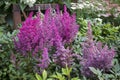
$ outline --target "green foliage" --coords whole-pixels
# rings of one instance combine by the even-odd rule
[[[120,0],[109,0],[113,3],[116,3],[120,5]]]
[[[34,73],[31,73],[27,72],[27,68],[28,70],[30,66],[28,66],[28,64],[26,60],[27,59],[22,58],[20,54],[19,56],[15,50],[14,46],[13,39],[16,35],[18,32],[19,31],[15,30],[11,33],[9,31],[8,33],[1,36],[0,39],[0,46],[1,44],[0,50],[0,54],[1,52],[0,57],[0,80],[29,80],[27,79],[31,80],[35,80],[34,75]],[[15,61],[14,59],[15,57]],[[11,57],[12,56],[14,57]]]
[[[114,27],[116,26],[114,26],[109,23],[106,24],[102,24],[101,20],[100,22],[95,20],[94,18],[93,20],[91,20],[92,27],[94,38],[95,40],[104,42],[104,43],[108,42],[106,43],[110,44],[114,41],[116,41],[118,37],[117,36],[119,33],[120,26]],[[81,27],[80,30],[81,35],[85,36],[86,35],[87,27],[87,21],[89,20],[85,20],[81,18],[78,19],[78,25],[79,23]]]
[[[37,79],[38,80],[48,80],[47,77],[47,73],[45,69],[42,74],[42,76],[41,76],[36,73],[35,75]],[[49,80],[50,80],[50,79],[49,78]]]
[[[116,36],[119,31],[118,32],[119,26],[118,27],[112,26],[112,25],[108,23],[109,24],[104,24],[101,26],[93,26],[93,31],[95,32],[93,32],[96,39],[96,40],[100,40],[100,41],[104,42],[104,41],[109,43],[111,41],[115,41],[117,38],[117,36]]]
[[[119,64],[117,59],[116,58],[113,62],[114,66],[113,67],[109,73],[105,73],[101,71],[98,69],[96,69],[92,67],[90,67],[90,70],[96,75],[99,80],[119,80],[120,78],[120,64]]]
[[[0,79],[8,80],[9,77],[6,76],[10,76],[7,74],[10,74],[11,70],[10,71],[11,66],[10,68],[11,65],[10,60],[10,56],[13,51],[14,51],[13,46],[12,37],[13,39],[13,37],[16,33],[16,31],[14,31],[11,35],[8,31],[8,33],[1,36],[0,39],[0,46],[1,44],[0,50],[0,54],[1,52],[0,57],[0,64],[1,62],[0,67]]]
[[[38,0],[37,3],[43,3],[41,4],[48,3],[53,3],[62,4],[66,3],[70,4],[71,0],[63,0],[65,1],[61,0]]]
[[[65,67],[67,68],[62,68],[62,73],[59,73],[57,72],[50,77],[60,80],[67,80],[65,79],[72,80],[81,80],[77,77],[74,77],[72,78],[71,74],[70,74],[72,70],[72,68],[71,68]]]
[[[62,68],[62,74],[70,78],[70,74],[72,70],[72,68],[70,68],[66,67],[66,69]]]
[[[111,72],[114,77],[113,79],[120,79],[120,64],[118,60],[116,58],[113,63],[114,65],[111,71]]]
[[[71,78],[71,75],[70,74],[72,70],[72,68],[71,68],[65,67],[67,68],[62,68],[62,73],[56,72],[51,75],[51,76],[46,74],[48,73],[44,70],[41,76],[36,73],[35,75],[37,80],[57,80],[55,79],[60,80],[81,80],[77,77]],[[49,77],[51,78],[48,78]]]
[[[55,73],[57,74],[53,74],[51,77],[54,79],[63,80],[65,80],[65,76],[64,76],[61,74],[57,72]]]
[[[47,76],[47,72],[45,71],[43,71],[42,77],[43,75],[43,80],[46,80]]]
[[[2,36],[4,31],[3,27],[0,27],[0,38]]]
[[[10,0],[0,0],[0,27],[3,27],[5,32],[10,31],[14,30],[13,29],[13,25],[12,14],[12,8],[11,10],[12,1],[10,4]]]
[[[100,80],[104,80],[104,78],[102,76],[102,71],[101,71],[98,69],[92,68],[94,67],[89,67],[92,72],[96,75],[97,75],[98,79]]]
[[[74,53],[81,55],[82,55],[81,49],[82,51],[81,47],[81,43],[85,41],[86,39],[87,38],[82,36],[83,34],[82,35],[79,31],[77,35],[78,36],[76,36],[72,46]]]
[[[42,80],[41,76],[36,73],[35,75],[37,79],[38,80]]]

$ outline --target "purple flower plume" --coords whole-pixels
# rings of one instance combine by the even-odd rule
[[[19,32],[17,36],[18,40],[19,41],[15,40],[15,46],[17,50],[21,53],[26,56],[29,55],[26,53],[33,52],[31,51],[36,50],[36,48],[38,48],[36,44],[38,44],[38,39],[35,37],[39,35],[37,35],[37,28],[38,30],[37,26],[37,22],[40,21],[36,18],[32,18],[32,14],[30,14],[30,15],[22,25],[22,26],[19,30]]]
[[[37,64],[39,68],[40,67],[41,69],[45,69],[48,68],[50,61],[48,53],[48,49],[46,48],[44,48],[42,55],[42,60],[41,58],[39,64]]]
[[[64,46],[62,46],[58,48],[56,52],[53,56],[54,60],[55,63],[62,67],[66,67],[66,66],[70,67],[72,64],[73,60],[73,56],[70,50],[69,49],[65,49]]]
[[[68,43],[72,42],[74,38],[78,31],[79,26],[77,25],[76,21],[76,17],[73,13],[72,17],[67,11],[66,5],[65,7],[64,5],[64,11],[62,15],[61,11],[60,13],[58,8],[57,15],[55,15],[55,23],[58,29],[58,31],[60,35],[60,37],[61,37],[63,42],[67,42]]]
[[[78,25],[76,23],[76,19],[75,15],[73,15],[71,16],[67,11],[66,5],[64,8],[64,11],[65,12],[61,13],[58,7],[56,14],[55,12],[53,16],[50,9],[46,10],[45,14],[42,20],[39,15],[38,13],[37,16],[33,18],[33,13],[31,13],[27,19],[23,22],[22,26],[19,30],[19,32],[17,36],[18,40],[15,40],[15,46],[17,50],[25,56],[29,55],[28,54],[28,53],[32,53],[32,55],[34,55],[38,52],[44,49],[44,47],[48,48],[49,49],[53,46],[57,46],[64,45],[64,43],[67,43],[72,42],[75,36],[78,31]]]
[[[104,71],[108,71],[112,66],[112,61],[115,55],[115,51],[112,47],[112,49],[109,49],[107,45],[103,46],[104,45],[100,42],[97,42],[93,41],[93,39],[91,27],[90,22],[88,22],[88,30],[87,34],[88,40],[84,43],[82,45],[83,51],[82,49],[83,54],[81,63],[82,67],[82,71],[81,69],[82,74],[86,76],[87,77],[94,76],[92,72],[90,71],[89,67],[92,67],[97,68]]]

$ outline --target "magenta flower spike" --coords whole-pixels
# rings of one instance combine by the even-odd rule
[[[42,55],[42,57],[39,64],[37,64],[39,68],[40,67],[41,69],[45,69],[48,68],[50,61],[48,53],[48,49],[46,48],[44,48]]]
[[[81,63],[82,67],[81,71],[84,76],[88,77],[92,77],[94,76],[92,72],[93,71],[90,71],[89,67],[93,67],[97,69],[103,70],[104,72],[109,71],[112,66],[112,61],[115,55],[115,51],[114,48],[110,49],[109,49],[107,45],[103,46],[104,45],[100,42],[97,42],[93,41],[92,29],[91,28],[90,22],[88,22],[88,26],[87,39],[88,37],[87,41],[82,44],[82,48],[83,48],[82,50],[83,54]]]

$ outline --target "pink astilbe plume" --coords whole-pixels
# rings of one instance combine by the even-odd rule
[[[67,42],[68,43],[72,42],[78,31],[79,26],[77,25],[76,21],[76,17],[73,13],[72,17],[67,11],[67,9],[65,5],[64,7],[64,11],[65,12],[61,13],[58,8],[57,10],[57,14],[55,16],[55,23],[58,29],[58,31],[60,35],[60,37],[61,37],[63,42]]]
[[[42,22],[44,23],[40,26],[39,27],[37,34],[38,32],[39,44],[40,49],[43,49],[44,47],[49,48],[52,46],[53,46],[53,28],[52,30],[53,26],[47,23]]]
[[[67,67],[65,66],[71,67],[71,66],[73,62],[73,56],[71,52],[71,50],[67,49],[64,48],[64,46],[60,46],[62,47],[59,47],[54,55],[53,54],[54,61],[56,64],[62,67]]]
[[[48,19],[45,18],[49,18],[50,17],[48,11],[47,11],[45,16],[44,20],[42,20],[41,20],[39,15],[37,14],[38,15],[34,18],[33,18],[31,13],[30,16],[23,22],[22,26],[19,30],[19,32],[17,36],[18,40],[19,41],[15,40],[15,46],[17,50],[25,56],[29,55],[28,54],[28,53],[32,53],[34,55],[39,51],[41,51],[45,48],[43,47],[50,48],[52,45],[53,47],[53,34],[54,34],[53,32],[52,25],[49,24],[51,23],[47,23],[49,20],[49,22],[52,20]],[[46,21],[47,22],[43,21],[46,20]]]
[[[53,13],[55,14],[53,16],[52,10],[51,8],[46,10],[45,14],[42,20],[39,15],[38,13],[35,18],[31,17],[33,16],[33,13],[30,14],[28,18],[24,21],[21,28],[20,27],[20,31],[17,36],[18,37],[18,41],[15,40],[15,46],[18,51],[24,55],[27,55],[28,51],[29,52],[35,55],[38,51],[43,49],[45,47],[49,49],[52,46],[54,46],[54,44],[58,46],[59,45],[63,45],[63,47],[65,43],[69,43],[72,42],[78,31],[78,26],[76,22],[76,18],[75,15],[73,15],[71,16],[67,11],[67,9],[65,5],[64,7],[64,11],[62,14],[59,9],[60,8],[57,8],[57,12]],[[59,39],[61,40],[58,40]]]
[[[33,18],[31,13],[28,18],[27,18],[25,22],[23,22],[22,26],[19,30],[19,32],[17,36],[18,40],[19,41],[15,41],[15,46],[18,51],[24,55],[28,56],[26,55],[29,55],[26,53],[33,52],[34,49],[35,51],[35,47],[36,49],[38,45],[35,44],[38,44],[36,36],[38,36],[37,33],[38,28],[37,27],[39,19],[37,18]]]
[[[42,57],[40,61],[39,60],[39,64],[37,64],[38,66],[39,67],[44,70],[44,69],[48,68],[50,61],[49,57],[48,50],[47,48],[44,48],[42,55]]]
[[[93,41],[93,39],[91,27],[90,22],[88,22],[88,26],[87,39],[88,37],[87,41],[82,44],[82,48],[83,48],[82,50],[83,54],[81,63],[82,67],[81,71],[83,75],[85,75],[87,77],[92,77],[94,76],[92,72],[90,71],[89,67],[92,67],[97,68],[104,71],[104,72],[109,71],[109,70],[112,66],[112,61],[115,55],[115,51],[112,47],[112,49],[109,49],[107,45],[103,46],[104,45],[100,42],[97,42]]]

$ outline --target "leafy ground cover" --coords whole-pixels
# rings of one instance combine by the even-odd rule
[[[5,16],[0,16],[2,18],[0,21],[2,25],[0,25],[0,80],[119,80],[120,78],[120,30],[119,17],[119,13],[117,16],[113,16],[112,19],[107,16],[98,16],[101,14],[107,14],[105,13],[109,11],[102,10],[104,11],[98,10],[99,9],[98,5],[102,6],[106,4],[102,2],[95,4],[95,3],[88,0],[88,1],[79,0],[78,4],[80,8],[80,6],[83,2],[85,4],[81,8],[75,9],[73,3],[71,3],[71,8],[69,5],[65,6],[64,7],[63,11],[60,10],[58,5],[56,9],[56,10],[52,8],[47,9],[44,15],[43,13],[41,17],[41,12],[33,13],[32,11],[24,22],[20,25],[18,30],[8,30],[6,26],[4,29],[3,25],[5,26]],[[28,4],[29,3],[23,1],[22,3]],[[67,8],[67,6],[69,8],[69,12]],[[68,2],[70,1],[65,1]]]

